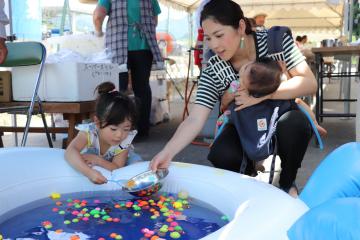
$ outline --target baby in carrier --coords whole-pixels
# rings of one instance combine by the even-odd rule
[[[275,146],[274,137],[276,130],[277,121],[281,115],[290,110],[299,109],[303,111],[312,121],[316,130],[322,135],[326,135],[327,131],[318,124],[313,113],[308,105],[300,99],[284,100],[267,100],[263,101],[258,104],[243,109],[239,111],[235,111],[236,106],[233,101],[235,96],[234,93],[240,88],[240,81],[233,81],[223,97],[221,107],[222,110],[226,109],[223,114],[219,118],[217,124],[217,131],[216,136],[219,134],[228,121],[234,125],[240,137],[240,140],[247,158],[255,162],[255,168],[258,172],[264,170],[260,163],[270,155],[274,153]],[[262,97],[270,94],[276,91],[282,81],[286,81],[281,66],[275,61],[269,58],[264,58],[256,62],[250,63],[242,67],[239,72],[239,79],[241,79],[241,87],[247,90],[248,94],[256,98]]]

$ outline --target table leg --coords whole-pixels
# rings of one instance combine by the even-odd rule
[[[66,119],[67,118],[69,126],[68,133],[67,141],[67,145],[69,145],[72,140],[73,139],[74,139],[76,133],[75,132],[76,119],[76,115],[74,114],[68,114],[68,115],[66,118],[64,113],[64,119]]]
[[[358,85],[357,93],[358,97],[356,112],[356,141],[359,142],[360,142],[360,84],[356,84]],[[360,66],[360,63],[359,64]]]
[[[321,68],[321,55],[319,54],[315,54],[315,69],[316,67],[315,76],[317,81],[318,87],[316,93],[315,113],[315,114],[317,122],[319,122],[320,106],[320,88],[323,86],[320,86],[320,82]]]
[[[90,117],[90,113],[84,113],[80,114],[72,113],[66,113],[68,114],[63,114],[64,119],[67,120],[68,120],[69,126],[68,131],[68,135],[67,139],[66,146],[62,146],[65,147],[70,144],[70,143],[75,137],[78,131],[75,128],[76,125],[80,123],[85,119],[87,119]]]
[[[0,132],[0,148],[3,148],[4,147],[2,139],[3,133],[4,132]]]

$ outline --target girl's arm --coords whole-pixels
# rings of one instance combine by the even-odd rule
[[[123,167],[125,165],[128,155],[128,150],[125,150],[115,156],[114,157],[112,161],[112,162],[106,160],[98,156],[91,154],[85,154],[82,156],[85,162],[88,164],[95,166],[99,166],[106,169],[110,171]]]
[[[173,157],[189,144],[196,137],[203,127],[211,111],[212,110],[202,105],[196,104],[192,108],[188,117],[180,124],[175,133],[168,143],[165,146],[152,160],[150,164],[151,170],[155,171],[159,168],[167,168],[169,165]]]
[[[83,174],[87,177],[93,182],[97,184],[102,184],[107,182],[107,180],[102,174],[95,170],[90,167],[83,159],[80,153],[82,149],[86,146],[87,142],[87,136],[85,132],[80,131],[75,138],[74,138],[66,149],[65,156],[66,160],[68,161],[70,165]]]

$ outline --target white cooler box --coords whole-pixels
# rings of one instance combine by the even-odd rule
[[[63,63],[46,64],[44,70],[38,94],[43,101],[69,102],[94,100],[97,96],[94,92],[96,86],[102,82],[109,81],[113,82],[118,90],[119,69],[117,65],[108,63],[74,63],[67,62]],[[31,100],[39,66],[27,66],[25,67],[17,67],[12,69],[12,83],[13,101],[27,101]]]

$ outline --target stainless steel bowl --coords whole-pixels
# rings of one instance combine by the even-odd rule
[[[323,47],[333,47],[335,42],[334,39],[325,39],[321,41],[322,48]]]
[[[151,171],[152,170],[146,171],[135,176],[130,179],[123,185],[122,190],[128,193],[137,197],[143,197],[150,196],[156,193],[161,189],[162,185],[161,180],[165,178],[168,174],[168,169],[159,169],[155,172]]]

